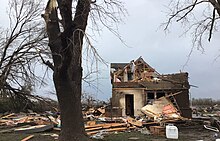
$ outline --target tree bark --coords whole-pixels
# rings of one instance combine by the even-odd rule
[[[78,141],[79,140],[86,141],[87,139],[86,135],[85,134],[84,125],[82,117],[81,102],[81,81],[76,81],[81,79],[81,67],[76,67],[76,68],[72,70],[76,77],[72,79],[69,78],[69,75],[67,78],[63,77],[62,72],[54,72],[54,81],[58,99],[60,108],[61,110],[61,118],[62,122],[61,127],[62,128],[59,140],[67,141],[68,140]]]
[[[90,0],[78,0],[74,17],[72,21],[72,10],[71,8],[72,4],[72,0],[49,0],[43,16],[45,20],[47,28],[47,32],[49,37],[49,45],[52,53],[54,65],[54,71],[53,78],[57,95],[60,108],[61,116],[61,133],[58,140],[65,141],[86,141],[90,139],[85,132],[82,114],[81,99],[81,93],[82,69],[81,65],[82,61],[82,51],[83,39],[87,24],[87,21],[90,10]],[[60,30],[57,13],[57,1],[62,18],[62,23],[64,30],[62,33]]]

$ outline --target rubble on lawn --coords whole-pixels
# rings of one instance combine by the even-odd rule
[[[88,135],[92,138],[101,139],[107,134],[118,132],[123,132],[138,131],[143,134],[148,135],[165,136],[166,126],[171,123],[178,126],[181,124],[186,127],[193,126],[193,122],[202,125],[204,129],[211,130],[214,132],[219,132],[220,125],[219,116],[217,113],[219,113],[218,106],[216,106],[208,112],[203,113],[207,118],[201,118],[205,116],[200,115],[195,117],[196,118],[189,119],[181,117],[177,106],[165,96],[154,101],[153,103],[145,105],[141,110],[144,113],[138,117],[132,117],[128,116],[124,117],[110,117],[105,115],[107,115],[104,107],[90,108],[89,107],[87,111],[83,111],[84,118],[85,124],[85,130]],[[53,133],[49,134],[55,138],[58,138],[59,131],[61,130],[61,125],[59,113],[46,112],[43,114],[34,113],[32,110],[30,113],[7,113],[0,116],[0,133],[6,133],[10,132],[17,133],[29,133],[27,134],[40,133],[45,134],[44,131],[54,131],[58,134]],[[24,140],[28,140],[30,138],[34,138],[34,135],[30,135]],[[214,116],[216,117],[211,117],[210,115]]]
[[[56,126],[59,124],[59,117],[56,118],[50,115],[43,114],[43,115],[35,113],[20,113],[14,114],[16,113],[12,113],[10,114],[4,115],[0,117],[0,133],[12,132],[27,133],[34,133],[41,132],[54,129],[52,128]]]

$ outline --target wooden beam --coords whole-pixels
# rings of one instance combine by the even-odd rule
[[[22,141],[27,141],[32,138],[34,137],[34,135],[30,135],[21,140]]]

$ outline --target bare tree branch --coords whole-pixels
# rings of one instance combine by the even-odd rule
[[[220,7],[219,3],[215,0],[195,0],[191,1],[185,0],[181,1],[180,0],[176,1],[171,1],[171,9],[168,20],[163,24],[164,26],[164,31],[168,30],[169,27],[173,21],[180,22],[180,20],[183,26],[188,25],[188,27],[184,33],[186,33],[190,31],[193,38],[193,46],[196,46],[197,49],[202,49],[202,51],[204,51],[203,42],[203,38],[207,38],[209,42],[210,41],[212,37],[213,32],[215,32],[218,24],[219,14]],[[195,9],[200,6],[201,6],[205,7],[201,10],[202,9]],[[195,14],[194,10],[195,11],[197,12]],[[217,10],[218,16],[216,13]],[[188,24],[185,23],[188,22]],[[212,8],[209,7],[211,6]]]
[[[211,25],[209,36],[208,41],[210,41],[212,36],[213,28],[215,20],[215,11],[216,9],[214,7],[213,11],[213,15]]]
[[[46,37],[45,30],[42,24],[42,21],[39,21],[39,19],[42,9],[40,1],[36,2],[32,1],[18,0],[9,0],[9,14],[10,26],[9,30],[4,30],[5,37],[0,37],[0,50],[1,48],[0,55],[0,83],[1,87],[0,90],[5,92],[0,94],[0,95],[10,93],[16,92],[16,94],[20,92],[22,93],[23,88],[27,86],[34,87],[36,83],[42,81],[40,75],[36,75],[35,70],[35,66],[42,64],[37,61],[42,56],[49,58],[50,54],[45,53],[48,51],[36,52],[36,50],[47,50]],[[16,89],[14,91],[10,89]]]

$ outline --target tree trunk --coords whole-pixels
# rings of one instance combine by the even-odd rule
[[[63,77],[63,73],[68,73],[66,72],[62,72],[60,71],[54,72],[54,81],[58,99],[61,111],[61,121],[62,119],[61,128],[62,128],[59,140],[68,141],[68,140],[79,141],[77,140],[85,141],[89,139],[85,136],[85,134],[84,125],[82,116],[81,103],[81,81],[82,71],[81,67],[77,65],[71,69],[68,70],[72,72],[72,73],[74,77],[73,77],[69,75],[67,77]]]
[[[49,37],[49,45],[52,53],[54,65],[53,69],[54,71],[53,77],[56,91],[60,108],[61,116],[61,133],[58,140],[65,141],[86,141],[90,140],[85,132],[83,119],[82,115],[81,98],[82,69],[81,65],[83,40],[84,35],[87,24],[87,21],[90,10],[90,0],[78,0],[76,8],[74,20],[72,20],[72,0],[49,0],[43,16],[45,20],[47,28],[47,32]],[[58,22],[57,7],[57,2],[58,2],[60,13],[62,17],[62,23],[64,31],[60,33],[60,26]]]

